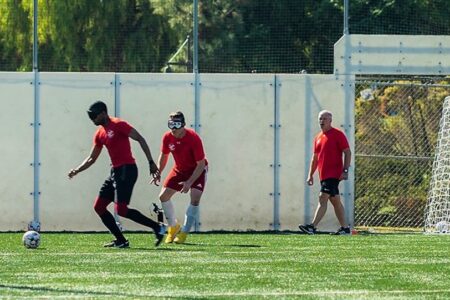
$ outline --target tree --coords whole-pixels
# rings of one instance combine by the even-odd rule
[[[118,0],[114,1],[92,0],[65,0],[51,1],[39,0],[39,60],[40,70],[51,71],[101,71],[156,72],[160,71],[168,57],[175,49],[177,42],[176,37],[171,30],[166,17],[154,13],[153,6],[149,0]],[[24,1],[19,4],[14,1],[9,1],[1,6],[2,12],[1,23],[7,25],[1,33],[5,41],[1,47],[6,48],[8,51],[4,58],[17,56],[23,68],[30,65],[30,60],[26,59],[32,52],[30,47],[32,37],[29,19],[32,19],[32,1]],[[17,36],[18,28],[22,38],[18,40]]]
[[[29,7],[20,1],[2,0],[0,4],[0,66],[2,70],[11,71],[21,70],[22,71],[31,71],[32,65],[32,30],[30,30],[32,23],[30,17]]]

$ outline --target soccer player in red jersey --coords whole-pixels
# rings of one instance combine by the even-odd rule
[[[188,234],[198,215],[200,200],[206,184],[207,162],[201,139],[197,133],[191,129],[185,128],[185,119],[183,113],[179,111],[169,114],[168,126],[170,130],[163,135],[162,140],[161,151],[158,162],[158,167],[161,173],[167,164],[170,153],[172,154],[175,164],[164,181],[162,190],[159,196],[169,227],[165,243],[184,243]],[[174,208],[171,198],[176,192],[187,193],[190,191],[190,204],[187,209],[183,226],[180,231],[180,226],[175,218]],[[153,180],[156,184],[160,179],[160,176]]]
[[[300,230],[308,234],[314,234],[316,231],[316,227],[326,213],[328,199],[332,203],[337,218],[341,226],[335,233],[337,235],[351,234],[350,229],[345,223],[345,211],[340,199],[338,186],[340,181],[348,179],[348,170],[351,160],[351,153],[347,139],[345,135],[342,131],[331,126],[332,118],[332,113],[323,109],[318,115],[318,119],[321,130],[314,139],[314,152],[311,160],[308,179],[307,180],[308,185],[313,185],[313,175],[318,168],[321,187],[319,198],[319,204],[316,210],[312,224],[299,225]],[[341,158],[344,154],[344,160]]]
[[[138,223],[153,229],[156,239],[155,246],[159,245],[164,237],[165,229],[165,225],[161,223],[156,222],[140,213],[138,210],[128,207],[130,202],[132,193],[138,174],[138,170],[133,156],[131,151],[130,138],[139,143],[149,162],[150,174],[153,178],[159,177],[159,171],[153,159],[148,145],[145,139],[132,126],[122,119],[111,117],[108,115],[106,103],[98,101],[91,105],[87,112],[89,117],[95,125],[99,127],[94,136],[93,142],[93,146],[89,155],[78,167],[71,169],[68,175],[70,179],[88,168],[95,163],[101,152],[103,145],[107,148],[111,160],[112,166],[110,175],[105,181],[94,204],[94,209],[104,224],[115,237],[115,240],[103,246],[110,247],[125,248],[129,247],[129,241],[125,239],[112,214],[107,210],[107,206],[113,202],[116,194],[115,210],[119,216],[130,219]]]

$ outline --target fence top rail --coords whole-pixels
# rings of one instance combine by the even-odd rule
[[[419,160],[432,160],[434,159],[434,155],[433,157],[419,156],[411,156],[391,155],[376,155],[364,154],[356,153],[355,156],[358,157],[370,158],[389,159],[400,159]]]
[[[409,83],[405,83],[391,82],[386,81],[366,80],[356,80],[355,83],[361,85],[368,84],[380,86],[406,86],[423,87],[434,88],[432,87],[450,88],[450,82],[447,84],[424,83],[412,83],[414,82]]]

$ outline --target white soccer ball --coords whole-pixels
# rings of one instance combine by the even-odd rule
[[[38,232],[34,231],[27,231],[23,236],[22,240],[25,247],[30,249],[34,249],[38,247],[40,244],[40,235]]]
[[[445,221],[439,221],[435,226],[436,232],[441,233],[448,233],[449,231],[449,224]]]

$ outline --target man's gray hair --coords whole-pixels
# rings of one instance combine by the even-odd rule
[[[323,110],[319,112],[318,117],[321,118],[319,117],[325,114],[330,116],[330,118],[332,118],[332,114],[331,111],[325,110]]]

